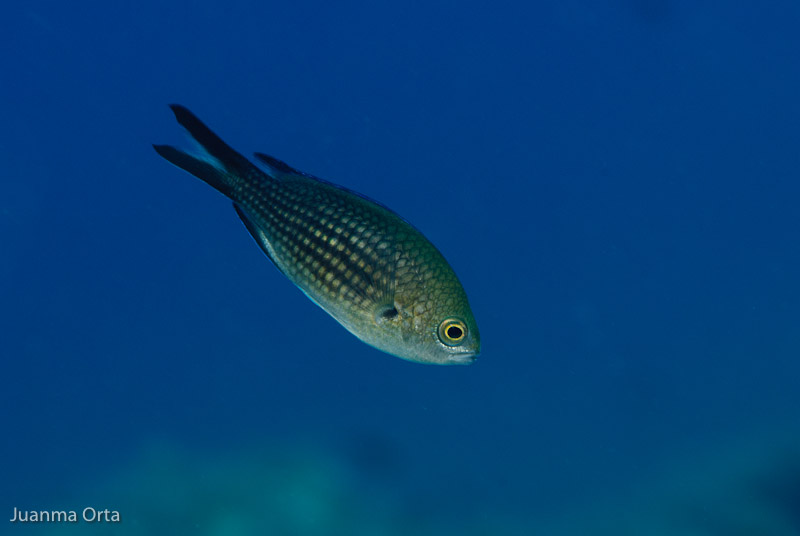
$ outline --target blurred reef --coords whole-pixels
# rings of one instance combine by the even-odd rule
[[[607,497],[541,518],[525,512],[490,512],[476,507],[470,515],[447,515],[449,506],[460,498],[443,497],[437,505],[421,505],[412,488],[392,485],[393,462],[381,442],[368,442],[355,451],[335,454],[333,449],[305,446],[252,448],[228,453],[202,453],[172,445],[151,445],[126,467],[109,473],[109,479],[68,499],[74,509],[83,504],[120,510],[123,522],[87,528],[86,523],[37,525],[37,534],[85,534],[88,529],[98,529],[97,534],[234,536],[256,534],[313,536],[330,535],[378,536],[459,534],[470,536],[522,534],[549,536],[592,535],[607,536],[800,536],[800,436],[776,438],[754,435],[749,444],[725,444],[690,453],[680,453],[672,464],[659,464],[661,474],[643,474],[640,482],[626,491],[610,490]],[[362,449],[381,451],[363,453]]]

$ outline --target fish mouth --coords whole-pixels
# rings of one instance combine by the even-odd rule
[[[472,363],[477,360],[479,354],[474,352],[465,352],[462,353],[451,355],[449,360],[453,364],[467,365]]]

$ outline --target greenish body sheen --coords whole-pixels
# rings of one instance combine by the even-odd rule
[[[225,144],[184,107],[173,106],[177,119],[213,158],[197,158],[168,146],[155,146],[156,150],[169,161],[204,180],[228,196],[248,229],[264,251],[280,270],[315,302],[362,341],[390,354],[417,362],[441,364],[471,363],[480,352],[479,333],[464,291],[454,272],[439,251],[416,229],[390,210],[353,192],[295,170],[284,163],[266,155],[256,154],[266,168],[262,171]]]

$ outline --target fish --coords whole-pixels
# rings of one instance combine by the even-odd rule
[[[436,247],[409,223],[387,207],[351,190],[298,170],[278,159],[263,153],[253,153],[260,167],[230,147],[186,107],[174,103],[171,107],[177,121],[203,149],[200,154],[191,154],[169,145],[153,145],[156,152],[167,161],[207,183],[232,201],[234,210],[261,249],[277,268],[313,301],[361,341],[381,351],[412,362],[444,365],[473,363],[480,354],[481,346],[479,331],[464,289],[454,271]]]

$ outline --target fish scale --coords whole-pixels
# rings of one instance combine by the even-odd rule
[[[326,299],[348,299],[355,306],[369,305],[370,301],[389,303],[392,298],[390,284],[392,251],[385,238],[390,231],[376,221],[369,221],[369,214],[356,214],[351,206],[336,198],[338,192],[332,191],[326,200],[319,192],[285,183],[262,190],[243,188],[238,201],[248,213],[264,215],[253,219],[272,237],[271,244],[278,252],[275,257],[283,259],[279,267],[307,293],[319,301],[318,293],[327,294]],[[384,256],[378,253],[378,244],[386,244]]]
[[[255,155],[265,168],[260,169],[227,145],[186,108],[173,104],[173,110],[179,122],[206,151],[206,155],[193,156],[170,146],[156,145],[155,150],[168,161],[202,179],[232,200],[237,213],[259,246],[280,270],[310,298],[361,340],[383,351],[411,361],[440,364],[464,364],[472,362],[480,352],[480,337],[466,294],[455,273],[438,250],[416,229],[388,208],[349,190],[299,171],[273,157],[260,153]]]

